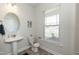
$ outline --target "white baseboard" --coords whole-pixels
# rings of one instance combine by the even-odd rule
[[[0,55],[11,55],[11,53],[1,52],[0,51]]]
[[[11,55],[11,53],[6,54],[9,55]]]
[[[47,51],[52,54],[57,55],[63,55],[59,53],[49,49],[44,46],[41,46],[39,47]]]
[[[74,53],[77,55],[79,55],[79,52]]]

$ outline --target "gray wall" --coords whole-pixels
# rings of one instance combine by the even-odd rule
[[[72,4],[65,3],[67,4],[60,4],[60,7],[61,5],[60,12],[60,41],[55,41],[49,42],[51,41],[46,41],[44,38],[44,29],[43,31],[44,25],[44,11],[54,7],[58,6],[59,4],[40,4],[40,5],[36,7],[36,12],[37,10],[36,15],[37,19],[36,20],[37,23],[36,28],[36,37],[37,37],[41,36],[42,38],[42,40],[39,39],[40,44],[40,48],[41,47],[46,50],[52,53],[57,54],[74,54],[74,44],[75,34],[74,36],[75,32],[75,4],[71,3]]]
[[[27,40],[28,31],[27,24],[27,20],[34,20],[34,15],[33,10],[34,8],[30,6],[32,5],[26,4],[16,4],[16,7],[10,7],[9,4],[5,3],[7,4],[0,4],[0,20],[5,20],[3,19],[6,14],[6,13],[11,12],[15,13],[19,18],[20,22],[20,28],[17,33],[17,35],[20,35],[24,37],[24,40],[18,42],[18,50],[19,52],[25,50],[23,49],[27,49],[29,46]],[[0,53],[4,53],[3,52],[7,53],[11,53],[11,44],[7,44],[4,42],[4,38],[5,36],[2,38],[1,34],[0,37]],[[33,26],[34,26],[34,25],[33,24]],[[31,28],[31,30],[32,30],[32,29]],[[31,32],[32,34],[32,31]],[[34,31],[33,30],[33,32],[34,32]],[[7,36],[7,33],[6,34]]]

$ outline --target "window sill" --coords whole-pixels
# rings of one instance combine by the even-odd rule
[[[55,37],[51,38],[45,38],[45,40],[56,41],[58,41],[59,43],[60,39],[58,38]]]

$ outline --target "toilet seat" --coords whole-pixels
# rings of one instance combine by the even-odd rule
[[[39,47],[40,46],[39,43],[34,43],[33,46],[35,47]]]

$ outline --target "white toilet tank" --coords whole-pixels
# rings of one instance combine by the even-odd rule
[[[28,39],[29,37],[29,42],[32,46],[34,44],[35,40],[33,36],[29,36]]]

